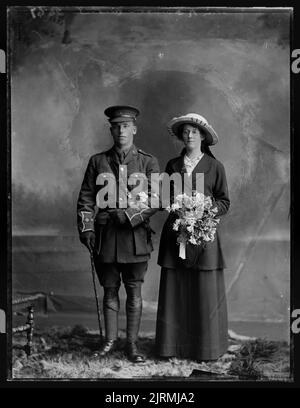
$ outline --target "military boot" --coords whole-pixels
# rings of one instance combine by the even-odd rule
[[[129,360],[135,363],[142,363],[146,360],[144,358],[138,351],[136,343],[138,337],[138,333],[140,325],[142,310],[141,287],[130,287],[126,286],[127,297],[126,304],[127,328],[127,342],[125,350],[127,356]]]
[[[105,329],[105,341],[101,348],[99,352],[99,356],[103,357],[113,352],[116,348],[118,333],[118,315],[120,304],[118,293],[119,288],[104,288],[103,309]]]

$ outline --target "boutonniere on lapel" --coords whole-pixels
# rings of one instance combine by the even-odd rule
[[[128,201],[128,206],[132,208],[135,208],[140,210],[149,208],[147,202],[148,204],[148,194],[142,191],[143,192],[137,193],[139,194],[134,195],[130,192],[127,193]]]

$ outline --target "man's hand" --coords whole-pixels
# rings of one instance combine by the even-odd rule
[[[113,210],[109,211],[109,214],[112,219],[116,225],[124,225],[128,223],[128,219],[126,215],[124,210],[120,209],[115,209],[117,210]]]
[[[85,231],[87,232],[82,232],[80,235],[80,239],[81,243],[85,245],[88,249],[91,253],[92,252],[95,244],[95,235],[94,231]]]

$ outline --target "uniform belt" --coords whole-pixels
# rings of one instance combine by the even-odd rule
[[[108,212],[98,212],[95,218],[95,223],[97,224],[104,225],[110,220],[110,216]]]

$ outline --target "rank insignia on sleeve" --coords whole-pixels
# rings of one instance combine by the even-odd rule
[[[81,232],[90,231],[94,231],[94,222],[93,213],[86,211],[81,211],[82,224],[82,228]]]

